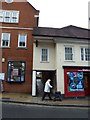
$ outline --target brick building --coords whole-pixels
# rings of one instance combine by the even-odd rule
[[[5,77],[3,83],[3,87],[4,91],[9,92],[20,92],[31,93],[31,89],[32,85],[31,81],[32,77],[32,69],[33,53],[33,39],[32,35],[33,27],[37,27],[38,25],[38,21],[39,11],[35,9],[32,5],[25,0],[17,0],[19,1],[11,0],[5,0],[0,1],[0,53],[2,54],[1,56],[2,68],[0,72],[5,74]]]

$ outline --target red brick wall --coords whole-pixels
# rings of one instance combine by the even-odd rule
[[[13,29],[8,29],[4,28],[3,30],[2,28],[2,32],[0,32],[0,41],[1,39],[1,34],[3,32],[7,32],[11,33],[10,42],[10,48],[3,48],[2,51],[2,57],[6,58],[5,59],[5,61],[6,62],[2,63],[2,70],[5,74],[5,81],[3,83],[4,87],[4,91],[11,92],[24,92],[31,93],[32,81],[32,70],[33,54],[33,43],[32,30],[25,30],[15,29],[11,28]],[[7,27],[12,27],[27,28],[31,28],[35,27],[37,23],[36,22],[35,17],[34,19],[34,15],[38,14],[38,10],[37,12],[29,3],[24,3],[26,2],[20,3],[17,2],[13,3],[9,3],[11,4],[3,3],[2,5],[2,9],[5,10],[16,10],[20,11],[20,15],[19,22],[20,23],[12,24],[13,23],[9,24],[6,23],[0,24],[1,27],[1,25]],[[8,62],[9,61],[11,60],[16,61],[24,61],[26,62],[25,77],[25,82],[23,83],[10,83],[6,82],[7,78]],[[20,33],[26,33],[27,35],[27,45],[26,49],[22,49],[18,48],[18,34]],[[1,40],[0,42],[1,44]]]
[[[0,9],[7,10],[15,10],[20,11],[19,23],[17,24],[9,24],[5,23],[7,24],[4,23],[4,26],[9,26],[13,27],[11,26],[22,27],[27,27],[25,28],[30,27],[35,27],[36,25],[36,18],[33,16],[37,14],[38,16],[38,11],[37,11],[27,2],[14,2],[9,4],[5,2],[4,1],[0,7]]]

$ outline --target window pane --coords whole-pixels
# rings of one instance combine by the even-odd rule
[[[20,35],[20,41],[25,42],[25,35]]]
[[[9,47],[10,35],[10,33],[2,33],[2,40],[1,38],[2,42],[2,46],[5,47]]]
[[[5,40],[9,40],[9,37],[10,33],[2,33],[4,41]]]
[[[65,47],[65,60],[73,60],[72,48],[70,47]]]
[[[89,48],[85,48],[85,59],[86,61],[90,61],[90,49]]]
[[[81,48],[81,59],[83,62],[84,58],[84,50],[85,49]]]
[[[42,49],[42,61],[48,61],[48,49]]]
[[[11,12],[9,11],[5,11],[4,16],[4,22],[10,22]]]
[[[26,35],[20,35],[19,33],[19,47],[26,47]]]
[[[19,21],[18,22],[19,18],[19,11],[5,10],[0,10],[0,22],[13,23],[18,23]]]
[[[18,23],[19,13],[20,12],[13,11],[11,14],[11,22],[14,23]]]
[[[90,48],[81,48],[81,60],[86,61],[90,61]]]

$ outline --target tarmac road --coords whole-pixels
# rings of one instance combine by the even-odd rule
[[[88,108],[83,107],[79,108],[81,107],[61,107],[51,106],[35,105],[28,105],[24,104],[10,103],[2,103],[2,118],[88,118]]]

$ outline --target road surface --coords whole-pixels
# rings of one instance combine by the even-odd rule
[[[79,108],[81,107],[64,107],[56,106],[58,107],[54,106],[50,106],[34,105],[27,105],[23,104],[9,103],[2,103],[2,117],[5,118],[88,118],[88,108],[83,107]]]

